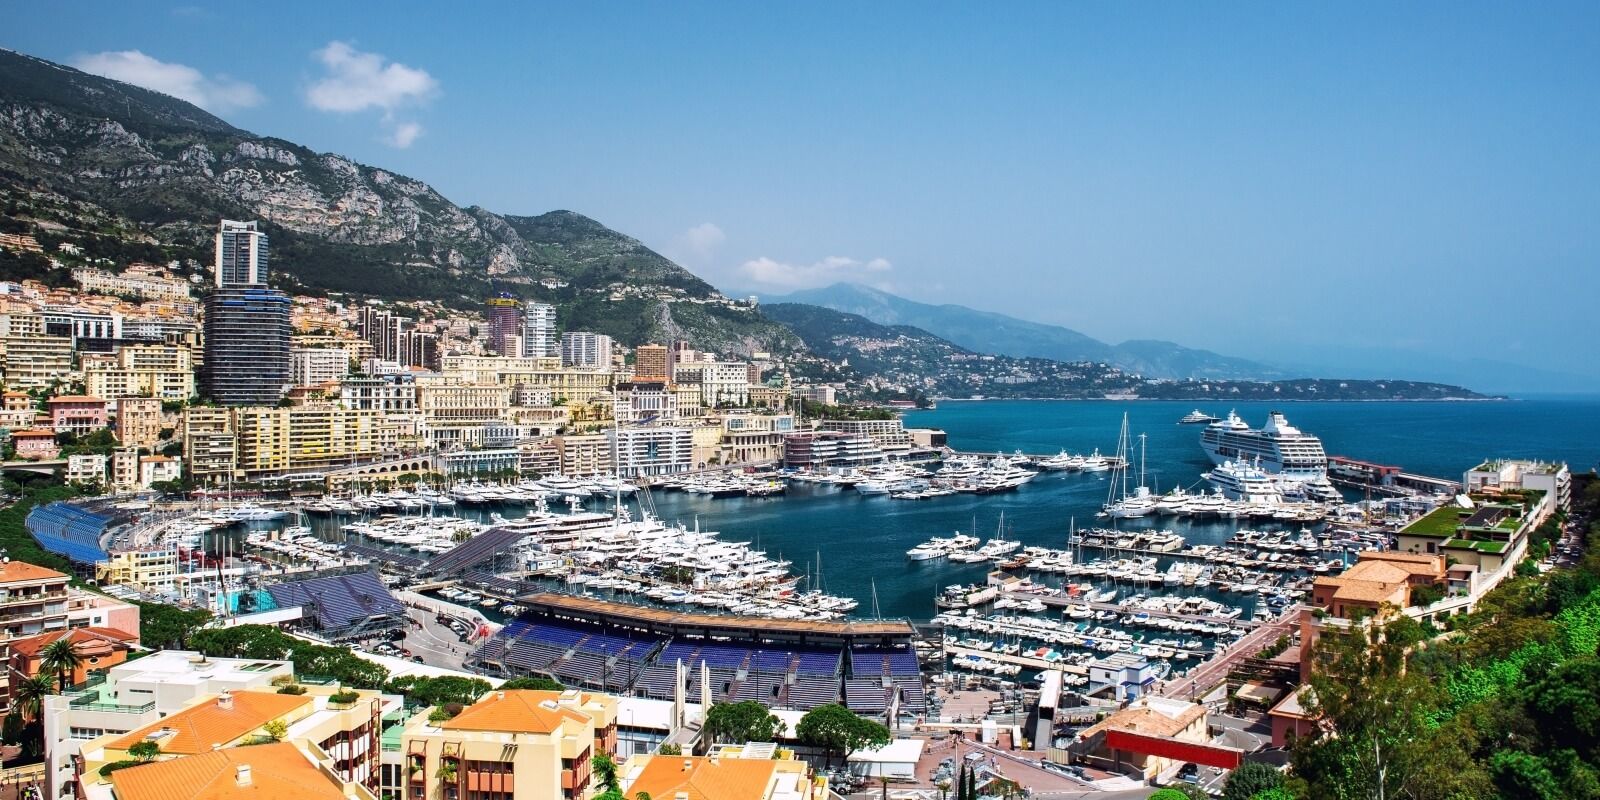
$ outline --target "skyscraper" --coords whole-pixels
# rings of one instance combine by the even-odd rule
[[[589,332],[566,332],[561,335],[561,358],[563,367],[596,368],[603,368],[610,366],[612,355],[612,340],[608,335]]]
[[[558,335],[556,325],[556,308],[548,304],[530,302],[523,305],[522,334],[522,356],[527,357],[554,358],[560,355]]]
[[[267,236],[257,229],[257,223],[222,220],[216,238],[216,288],[205,298],[203,392],[221,405],[275,405],[292,382],[290,350],[290,299],[285,293],[266,288],[268,277]]]
[[[215,287],[220,288],[251,286],[265,287],[267,283],[268,267],[268,236],[259,230],[257,221],[243,222],[223,219],[220,223],[215,239],[216,260],[215,265]]]
[[[521,314],[518,301],[508,293],[500,293],[487,301],[488,348],[498,354],[508,356],[520,355],[512,345],[519,335],[521,327]]]
[[[220,405],[275,405],[291,382],[290,337],[290,298],[282,292],[263,288],[216,288],[206,297],[203,385],[206,394]]]

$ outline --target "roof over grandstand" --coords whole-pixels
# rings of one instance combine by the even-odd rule
[[[908,639],[915,633],[908,620],[813,621],[685,612],[548,592],[537,592],[519,598],[519,602],[534,612],[672,635],[718,635],[758,641],[767,640],[803,641],[843,640],[894,641]]]

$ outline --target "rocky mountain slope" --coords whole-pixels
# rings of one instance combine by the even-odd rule
[[[86,214],[124,218],[157,241],[202,252],[218,217],[262,220],[273,239],[274,269],[299,288],[405,299],[435,299],[462,305],[477,304],[496,287],[561,306],[565,326],[603,331],[631,344],[676,334],[706,348],[739,352],[791,350],[795,337],[747,305],[727,300],[702,280],[633,239],[568,210],[533,217],[503,216],[478,207],[460,208],[422,181],[286,141],[244,131],[184,101],[14,52],[0,50],[0,185],[8,199],[35,198],[44,206],[81,205]]]
[[[828,287],[797,292],[774,301],[807,303],[859,315],[883,325],[913,325],[973,351],[1063,361],[1102,361],[1148,377],[1259,380],[1288,377],[1283,371],[1263,364],[1158,340],[1135,340],[1112,345],[1066,327],[1032,322],[997,313],[982,311],[958,305],[936,305],[921,303],[858,284],[839,283]]]

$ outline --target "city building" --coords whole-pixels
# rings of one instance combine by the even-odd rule
[[[178,550],[173,546],[153,546],[139,549],[113,550],[109,559],[96,564],[96,578],[103,585],[119,585],[128,586],[148,593],[163,593],[173,590],[178,572]]]
[[[560,454],[560,473],[567,475],[608,475],[613,473],[613,450],[615,443],[609,434],[558,435],[554,440]]]
[[[17,333],[16,320],[24,315],[11,314],[11,332],[1,338],[4,380],[6,387],[17,389],[31,389],[48,388],[72,370],[73,363],[73,341],[70,337],[51,335],[43,332],[42,328],[36,332]],[[39,315],[26,315],[37,321]]]
[[[438,336],[433,333],[417,331],[407,331],[401,335],[396,360],[403,365],[431,370],[440,370],[442,355]]]
[[[11,642],[45,633],[62,631],[68,628],[67,600],[69,576],[54,570],[28,563],[4,558],[0,563],[0,662],[10,664],[12,660]],[[0,697],[4,698],[5,711],[10,711],[13,674],[8,670],[0,679]]]
[[[68,483],[86,486],[97,486],[102,485],[106,482],[107,456],[101,454],[85,453],[70,455],[64,477]]]
[[[108,427],[107,402],[100,397],[84,395],[63,395],[49,398],[46,403],[52,429],[58,433],[70,433],[80,436]]]
[[[173,276],[164,269],[153,265],[136,263],[131,265],[121,274],[94,268],[77,268],[73,270],[73,278],[84,291],[129,296],[150,300],[163,300],[186,301],[190,299],[190,283],[184,279]]]
[[[50,460],[56,458],[61,451],[56,439],[56,431],[48,429],[25,429],[11,432],[11,441],[16,457],[23,460]]]
[[[409,322],[404,318],[370,306],[365,306],[357,313],[357,332],[360,337],[370,344],[373,357],[389,361],[401,362],[401,343]]]
[[[673,380],[680,384],[699,385],[701,394],[701,403],[706,409],[749,406],[749,370],[746,362],[710,361],[696,361],[677,364],[675,368]]]
[[[522,345],[521,355],[525,357],[546,358],[557,358],[561,356],[560,340],[557,331],[556,308],[552,305],[533,302],[523,304],[521,329]]]
[[[384,416],[400,415],[414,415],[418,413],[418,387],[412,374],[398,374],[390,376],[358,376],[345,378],[341,383],[339,403],[346,408],[381,412]]]
[[[1080,732],[1068,748],[1074,756],[1095,767],[1130,776],[1144,783],[1173,776],[1184,763],[1197,763],[1229,769],[1241,764],[1243,751],[1212,744],[1208,730],[1206,708],[1200,704],[1149,695],[1140,699]]]
[[[237,455],[236,471],[247,477],[262,477],[345,466],[376,457],[381,453],[378,436],[378,413],[344,409],[329,404],[290,408],[242,407],[234,409],[233,430]],[[141,472],[147,467],[141,461]]]
[[[164,428],[163,421],[162,401],[156,398],[122,396],[115,401],[115,418],[114,433],[119,443],[125,446],[138,447],[154,447],[161,439],[161,432]]]
[[[294,386],[316,386],[340,381],[348,375],[350,362],[348,354],[344,349],[321,348],[290,348],[291,381]]]
[[[257,222],[242,222],[224,219],[220,223],[215,239],[215,286],[220,289],[242,287],[266,287],[268,280],[268,236],[260,230]]]
[[[879,448],[887,452],[902,452],[910,450],[914,444],[912,436],[904,429],[902,421],[897,417],[886,419],[825,419],[820,422],[819,429],[827,431],[834,431],[856,436],[867,436],[872,438]]]
[[[272,405],[277,403],[292,382],[290,356],[290,298],[282,292],[261,288],[218,288],[206,298],[203,386],[207,395],[221,405]]]
[[[125,661],[133,646],[138,643],[139,634],[106,627],[76,627],[17,639],[10,642],[9,670],[12,676],[37,677],[43,669],[42,651],[48,646],[63,639],[68,641],[79,660],[67,677],[69,687],[84,683],[92,672],[104,671]]]
[[[615,442],[614,453],[616,474],[624,478],[649,477],[671,475],[691,471],[696,465],[694,461],[694,430],[687,427],[632,427],[613,429],[609,434]]]
[[[636,347],[633,375],[634,381],[645,381],[664,382],[670,379],[668,348],[661,345],[647,344]]]
[[[723,464],[734,464],[782,460],[784,451],[784,437],[796,431],[794,416],[789,414],[767,414],[731,413],[723,416],[720,449],[720,459]]]
[[[618,426],[675,422],[679,418],[677,396],[665,382],[619,382],[614,388],[612,416]]]
[[[137,489],[142,490],[147,490],[157,483],[177,481],[182,478],[182,461],[176,458],[160,455],[140,456]]]
[[[617,731],[617,697],[573,690],[562,692],[523,690],[493,691],[452,718],[435,724],[420,714],[407,723],[402,735],[407,779],[407,797],[422,800],[449,800],[453,798],[542,798],[580,800],[593,797],[592,760],[598,752],[615,753]]]
[[[612,361],[613,341],[608,335],[590,332],[566,332],[561,335],[560,352],[562,366],[576,368],[610,368]]]
[[[202,485],[232,479],[237,466],[236,437],[233,424],[233,415],[230,409],[209,407],[194,407],[184,410],[182,428],[182,439],[184,446],[184,459],[194,480]]]
[[[486,315],[488,347],[491,351],[504,356],[520,355],[520,348],[514,347],[514,342],[521,334],[521,313],[518,301],[508,293],[500,293],[487,301]]]
[[[834,387],[823,385],[798,386],[795,390],[795,396],[807,401],[827,405],[835,405],[837,401],[837,391]]]
[[[1442,586],[1446,577],[1446,561],[1442,554],[1416,554],[1396,552],[1363,551],[1358,556],[1358,561],[1339,575],[1317,577],[1313,585],[1311,604],[1322,608],[1335,617],[1343,619],[1375,615],[1384,604],[1403,610],[1411,605],[1411,591],[1418,586]]]
[[[885,455],[870,436],[832,431],[813,432],[784,435],[784,466],[804,469],[819,470],[835,467],[849,467],[882,462]]]
[[[1560,463],[1510,459],[1497,459],[1485,462],[1464,473],[1463,485],[1468,493],[1497,494],[1513,491],[1533,490],[1543,492],[1554,500],[1556,509],[1570,510],[1570,472],[1566,464]]]
[[[371,789],[355,782],[337,778],[329,759],[296,742],[277,742],[249,747],[237,747],[144,764],[117,771],[110,776],[110,797],[116,800],[229,800],[242,797],[252,797],[264,800],[376,800],[377,796]]]

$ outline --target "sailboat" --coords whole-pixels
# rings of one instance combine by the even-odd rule
[[[1156,511],[1159,500],[1145,484],[1145,460],[1146,434],[1139,434],[1140,453],[1139,485],[1130,492],[1128,488],[1128,467],[1131,461],[1128,416],[1125,412],[1119,437],[1116,471],[1108,491],[1108,497],[1103,512],[1113,518],[1120,519],[1145,517]],[[1116,497],[1119,487],[1122,496]]]

